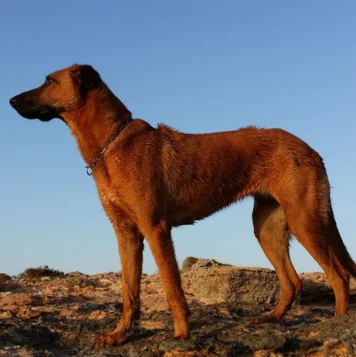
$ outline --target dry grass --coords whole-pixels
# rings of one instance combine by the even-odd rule
[[[26,279],[39,279],[43,277],[56,277],[65,276],[64,272],[50,268],[46,265],[45,266],[41,266],[36,268],[29,268],[27,269],[23,272],[19,274],[19,278]]]
[[[11,277],[8,275],[4,273],[0,273],[0,292],[5,292],[12,291],[17,289],[19,285],[16,281],[13,281]]]
[[[8,275],[4,273],[0,273],[0,283],[1,283],[11,280],[11,277]]]

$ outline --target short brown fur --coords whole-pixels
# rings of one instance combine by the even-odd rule
[[[125,121],[129,122],[109,147],[92,172],[103,207],[113,226],[117,237],[122,267],[124,312],[116,329],[97,340],[96,346],[100,347],[120,344],[124,342],[134,320],[139,317],[143,242],[145,236],[157,264],[174,322],[174,336],[178,339],[189,339],[188,308],[182,288],[170,230],[181,225],[192,224],[247,196],[254,196],[253,222],[255,234],[263,250],[275,269],[280,281],[281,295],[278,305],[268,316],[252,320],[251,323],[278,322],[292,305],[302,286],[289,257],[289,241],[292,233],[325,271],[333,287],[336,299],[335,316],[345,314],[348,306],[349,274],[356,275],[356,265],[345,248],[335,221],[330,200],[330,188],[324,164],[319,154],[297,137],[281,129],[261,129],[249,127],[234,131],[203,134],[183,134],[164,125],[154,128],[143,120],[131,118],[131,113],[106,85],[95,70],[87,65],[76,65],[51,74],[45,84],[36,89],[21,94],[11,99],[11,105],[23,116],[31,119],[36,118],[46,121],[58,116],[68,125],[77,142],[80,151],[87,164],[92,163],[113,134]]]

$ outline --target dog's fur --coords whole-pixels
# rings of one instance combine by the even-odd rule
[[[281,295],[279,303],[269,316],[253,319],[251,323],[278,322],[291,306],[303,286],[289,258],[289,241],[292,233],[321,266],[329,278],[336,297],[335,316],[341,316],[348,310],[349,274],[356,276],[356,266],[343,243],[334,218],[330,198],[330,188],[324,164],[319,154],[297,137],[280,129],[260,129],[249,127],[233,131],[194,135],[181,133],[164,125],[154,128],[143,120],[131,118],[131,113],[109,89],[90,65],[74,65],[49,75],[44,85],[12,98],[9,102],[23,117],[47,121],[53,118],[61,118],[69,127],[77,142],[80,151],[86,163],[91,164],[116,130],[127,120],[127,125],[115,139],[93,170],[93,175],[103,207],[113,226],[117,237],[122,266],[124,311],[116,330],[97,339],[97,347],[123,343],[134,319],[139,318],[143,241],[145,237],[156,261],[174,321],[174,336],[178,339],[189,339],[188,316],[189,312],[182,288],[171,236],[172,227],[194,223],[247,196],[253,196],[255,201],[253,213],[254,232],[263,250],[275,269],[280,281]]]

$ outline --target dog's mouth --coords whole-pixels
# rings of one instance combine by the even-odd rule
[[[59,117],[59,110],[50,105],[36,104],[36,101],[30,96],[21,94],[17,96],[10,99],[10,105],[23,117],[27,119],[38,119],[42,121],[48,121],[54,118]]]
[[[56,111],[50,108],[46,108],[36,111],[27,112],[19,110],[18,111],[19,114],[23,117],[27,119],[38,119],[42,121],[48,121],[56,117],[57,115]]]
[[[38,119],[41,121],[48,121],[54,118],[60,117],[56,109],[49,107],[44,107],[36,110],[27,111],[15,108],[16,111],[23,117],[27,119]]]

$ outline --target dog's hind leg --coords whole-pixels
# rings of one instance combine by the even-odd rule
[[[119,322],[115,330],[112,332],[100,337],[96,341],[96,347],[105,347],[122,344],[127,338],[127,333],[130,329],[134,320],[139,319],[140,311],[140,287],[142,272],[143,248],[143,237],[136,227],[121,223],[120,226],[114,224],[114,228],[117,236],[121,263],[122,271],[122,285],[123,307],[123,313]]]
[[[280,289],[281,293],[279,302],[275,309],[267,316],[249,320],[249,324],[255,324],[269,322],[276,322],[280,320],[290,308],[292,304],[302,288],[302,283],[295,270],[290,259],[289,252],[289,241],[291,236],[283,209],[272,197],[268,198],[264,197],[255,197],[253,216],[254,232],[264,252],[271,263],[274,267],[280,282]]]
[[[298,240],[318,263],[326,274],[335,294],[335,316],[340,316],[347,312],[349,296],[349,272],[344,268],[343,263],[336,254],[336,249],[332,241],[328,238],[330,226],[323,221],[315,210],[305,204],[301,212],[300,206],[296,208],[295,203],[291,203],[287,211],[287,220],[291,230]]]

